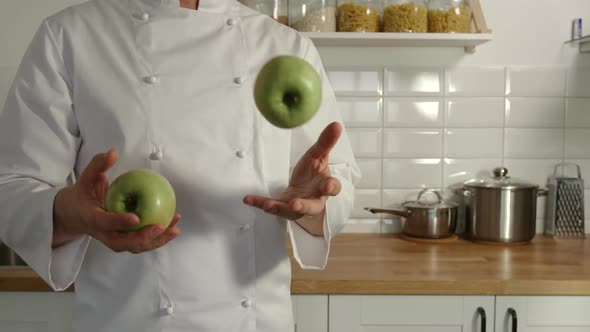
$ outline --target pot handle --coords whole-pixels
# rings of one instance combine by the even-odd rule
[[[465,197],[469,197],[473,196],[473,193],[468,189],[464,187],[463,187],[455,190],[456,193],[460,195]]]
[[[408,210],[387,209],[375,208],[365,207],[364,209],[372,213],[387,213],[397,215],[403,217],[408,218],[412,216],[412,212]]]
[[[420,203],[421,203],[421,199],[423,195],[429,193],[433,193],[436,195],[437,199],[436,205],[442,202],[442,197],[439,191],[432,189],[425,188],[420,191],[417,198],[417,202]]]

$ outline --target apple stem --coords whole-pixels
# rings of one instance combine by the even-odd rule
[[[298,104],[300,100],[300,96],[298,94],[290,92],[289,92],[287,93],[286,93],[283,99],[284,103],[288,105],[287,106],[291,107],[296,105]]]
[[[132,195],[128,195],[126,201],[126,210],[129,211],[135,211],[137,207],[137,201],[136,197]]]

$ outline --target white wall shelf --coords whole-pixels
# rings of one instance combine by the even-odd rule
[[[571,40],[565,43],[573,46],[578,46],[580,51],[580,53],[590,53],[590,35],[588,35],[581,38],[573,40]]]
[[[311,38],[316,46],[322,47],[464,47],[467,49],[483,44],[492,40],[493,33],[397,33],[375,32],[370,33],[352,32],[336,32],[332,33],[320,32],[306,32],[305,35]]]

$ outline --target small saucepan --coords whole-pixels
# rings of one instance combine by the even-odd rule
[[[401,203],[404,210],[392,209],[372,208],[366,207],[365,210],[375,213],[388,213],[403,217],[402,222],[402,232],[408,236],[433,239],[452,237],[455,231],[457,222],[458,204],[453,202],[449,202],[443,201],[440,192],[432,189],[423,189],[418,195],[417,200]],[[435,201],[428,200],[423,200],[423,196],[428,193],[433,193],[436,197]]]

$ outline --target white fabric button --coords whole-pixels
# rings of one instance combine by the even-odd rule
[[[160,82],[158,81],[160,81],[158,77],[154,75],[143,78],[145,80],[143,81],[149,84],[155,84]]]
[[[237,24],[237,20],[233,18],[231,18],[227,20],[226,23],[227,25],[232,26],[233,26]]]
[[[174,311],[174,309],[172,305],[171,305],[167,307],[166,310],[166,314],[171,315]]]
[[[158,151],[151,153],[149,156],[150,159],[155,161],[163,159],[163,153],[161,151]]]
[[[243,77],[239,76],[234,78],[234,83],[240,85],[244,83],[245,79]]]
[[[148,21],[150,17],[149,13],[145,12],[140,15],[140,19],[143,21]]]
[[[246,231],[250,230],[252,226],[249,224],[245,224],[240,227],[240,228],[242,231]]]
[[[242,307],[247,308],[251,306],[252,305],[252,301],[249,299],[246,298],[241,301],[241,303]]]
[[[236,155],[237,157],[242,159],[243,158],[246,156],[246,152],[242,150],[238,151],[237,150]]]

